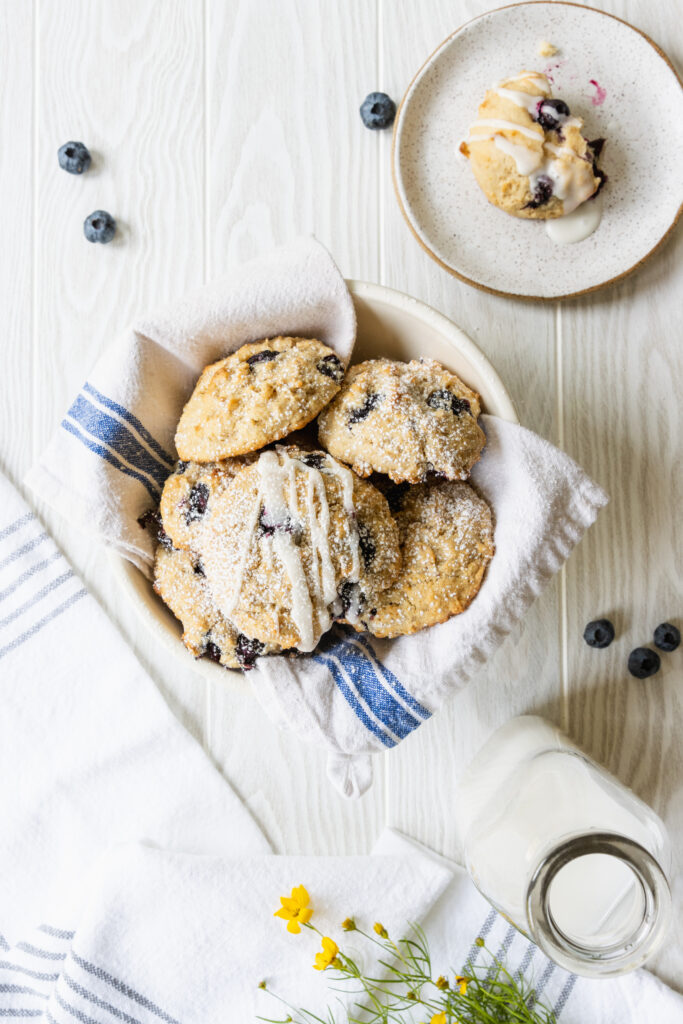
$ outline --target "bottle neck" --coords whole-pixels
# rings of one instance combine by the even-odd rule
[[[671,918],[671,897],[667,880],[659,864],[646,849],[635,841],[614,833],[596,832],[576,836],[557,845],[544,858],[533,873],[527,892],[526,908],[531,937],[549,958],[572,972],[593,977],[621,974],[642,965],[657,949],[665,937]]]

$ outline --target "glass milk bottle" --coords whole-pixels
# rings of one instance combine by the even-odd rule
[[[495,907],[557,963],[573,972],[589,976],[617,975],[636,968],[655,952],[665,937],[671,918],[671,899],[666,874],[670,869],[670,846],[665,828],[658,816],[632,792],[578,749],[563,733],[539,717],[525,716],[513,719],[495,733],[475,757],[458,785],[456,811],[464,843],[466,865],[477,887]]]

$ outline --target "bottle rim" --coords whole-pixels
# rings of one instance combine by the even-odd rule
[[[671,895],[668,881],[660,865],[647,849],[632,839],[613,832],[593,832],[572,837],[555,846],[541,861],[532,875],[527,892],[526,908],[531,937],[549,958],[572,972],[591,977],[617,975],[638,968],[659,948],[667,933],[671,920]],[[551,884],[560,871],[574,860],[590,854],[605,854],[616,858],[630,869],[642,888],[643,902],[642,919],[630,934],[611,944],[593,945],[579,941],[566,933],[554,919],[550,904]]]

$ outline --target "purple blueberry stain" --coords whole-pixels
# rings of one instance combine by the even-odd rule
[[[540,174],[536,179],[534,186],[533,199],[524,207],[534,209],[546,204],[553,195],[553,180],[547,175]]]
[[[372,533],[366,524],[359,521],[357,525],[359,540],[359,545],[363,560],[366,569],[370,568],[376,556],[376,545]]]
[[[149,531],[157,542],[167,551],[173,550],[173,544],[171,539],[163,527],[160,511],[153,509],[147,509],[137,520],[138,524],[141,528]]]
[[[273,350],[265,349],[249,357],[246,361],[249,366],[252,367],[257,364],[274,360],[280,353]]]
[[[365,420],[381,401],[382,396],[377,393],[371,393],[365,397],[363,405],[356,409],[352,410],[347,420],[347,424],[349,427],[358,422]]]
[[[318,363],[316,368],[322,374],[330,378],[336,383],[341,383],[344,376],[344,368],[341,362],[336,355],[331,354],[324,357]]]
[[[248,671],[252,669],[257,659],[262,653],[266,646],[260,641],[256,639],[251,639],[241,633],[237,637],[235,648],[235,655],[240,665],[244,671]]]
[[[440,389],[431,393],[427,399],[427,404],[431,409],[449,411],[455,415],[459,415],[464,412],[470,412],[470,402],[455,395],[447,389]]]
[[[209,497],[209,488],[205,483],[199,482],[192,487],[186,499],[181,503],[185,509],[184,516],[186,525],[190,525],[203,517],[207,509]]]

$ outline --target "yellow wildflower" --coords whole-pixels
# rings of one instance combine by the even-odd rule
[[[459,987],[459,991],[461,995],[465,995],[467,991],[467,987],[470,979],[466,977],[460,976],[456,976],[456,982]]]
[[[483,938],[479,937],[477,937],[475,941],[475,943],[479,948],[484,947],[485,943]]]
[[[378,934],[381,938],[386,939],[388,938],[388,933],[385,927],[379,922],[375,922],[374,926],[374,930],[376,934]]]
[[[445,1011],[435,1015],[431,1019],[430,1024],[446,1024],[446,1015]]]
[[[322,952],[318,952],[315,957],[314,969],[321,971],[327,969],[329,966],[338,967],[339,963],[338,957],[339,949],[336,943],[328,937],[322,937]]]
[[[263,980],[259,982],[258,987],[260,989],[266,989],[267,985],[265,980]]]
[[[342,923],[341,927],[345,931],[352,931],[356,930],[356,925],[354,919],[350,918],[346,918]]]
[[[287,931],[294,934],[300,933],[300,925],[305,924],[312,918],[313,908],[309,907],[310,898],[305,886],[301,885],[292,889],[291,897],[280,897],[282,907],[273,915],[287,921]]]
[[[437,988],[441,990],[449,989],[449,984],[447,980],[444,976],[439,976],[434,983]]]

